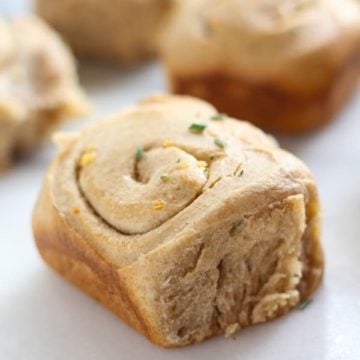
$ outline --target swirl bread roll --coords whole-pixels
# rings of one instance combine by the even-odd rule
[[[131,63],[140,61],[154,54],[156,49],[156,38],[161,25],[174,0],[63,0],[59,1],[53,0],[36,0],[37,13],[58,30],[65,38],[77,55],[82,57]]]
[[[69,280],[84,290],[156,344],[165,347],[176,347],[198,342],[219,333],[230,334],[241,328],[281,316],[310,296],[319,285],[323,270],[323,255],[319,237],[320,213],[316,186],[312,175],[301,161],[278,147],[273,139],[251,125],[221,115],[210,105],[193,97],[152,96],[140,104],[91,126],[76,134],[58,136],[60,151],[49,170],[33,215],[33,228],[38,249],[46,262]]]
[[[358,83],[360,72],[360,2],[356,0],[256,0],[194,0],[178,2],[161,36],[161,54],[166,67],[172,91],[178,94],[188,94],[202,98],[213,104],[221,111],[250,121],[263,128],[278,132],[297,133],[309,131],[326,123],[334,117],[350,97]]]
[[[88,110],[88,105],[82,92],[79,87],[74,62],[72,56],[66,47],[53,31],[39,19],[29,16],[16,18],[8,21],[0,20],[0,171],[9,167],[15,156],[28,154],[65,118],[80,116],[84,115]]]

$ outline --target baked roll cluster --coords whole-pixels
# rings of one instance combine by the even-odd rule
[[[5,21],[0,19],[0,171],[9,167],[16,156],[26,155],[40,144],[41,140],[60,122],[66,118],[83,115],[88,111],[88,105],[83,94],[79,88],[73,58],[68,50],[57,36],[40,19],[28,16]]]
[[[125,62],[137,62],[154,54],[157,46],[156,41],[158,31],[164,18],[174,0],[65,0],[59,1],[37,0],[36,5],[37,12],[56,29],[60,32],[78,55],[84,57]]]
[[[323,257],[320,241],[320,211],[316,185],[310,172],[300,160],[278,147],[274,140],[248,123],[227,117],[205,102],[191,97],[152,96],[136,106],[98,122],[75,134],[58,134],[59,153],[48,171],[33,217],[33,228],[38,249],[46,262],[61,274],[95,298],[135,329],[160,346],[173,347],[199,342],[218,333],[230,334],[249,325],[267,321],[285,314],[311,295],[320,283],[323,270]]]
[[[360,4],[358,0],[230,0],[224,1],[208,0],[178,1],[161,37],[161,52],[167,71],[172,91],[179,94],[190,94],[204,99],[215,105],[219,110],[240,118],[248,120],[263,128],[281,132],[296,133],[308,131],[327,123],[339,111],[350,96],[358,83],[360,72]]]

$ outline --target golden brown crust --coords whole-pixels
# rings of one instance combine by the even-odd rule
[[[163,347],[172,347],[177,346],[168,341],[152,327],[148,325],[140,310],[143,306],[140,299],[136,296],[132,287],[132,273],[124,269],[120,271],[103,258],[91,247],[87,240],[78,235],[54,207],[51,201],[49,187],[49,179],[46,178],[33,214],[33,230],[37,247],[44,260],[61,275],[99,302],[130,326],[147,337],[154,343]],[[218,333],[219,329],[210,335],[209,337]]]
[[[333,69],[326,82],[315,84],[301,92],[288,86],[286,88],[275,80],[271,82],[249,81],[245,78],[226,74],[220,71],[197,75],[191,74],[185,76],[169,71],[168,75],[171,91],[176,94],[186,94],[201,98],[209,102],[222,111],[236,118],[245,119],[264,129],[281,133],[291,133],[295,134],[304,133],[319,128],[332,120],[347,102],[358,85],[360,74],[360,49],[353,54],[343,66]]]
[[[42,256],[47,263],[62,275],[112,311],[123,320],[138,331],[144,334],[148,333],[144,322],[141,317],[136,311],[137,307],[131,301],[123,284],[118,276],[117,269],[100,256],[80,235],[73,230],[57,210],[53,207],[50,197],[49,184],[46,179],[33,216],[33,229],[37,246]]]
[[[33,215],[33,229],[37,247],[44,260],[60,274],[98,301],[129,325],[146,336],[157,345],[164,347],[172,347],[183,346],[189,343],[175,344],[170,342],[159,333],[147,322],[142,313],[143,305],[137,296],[133,284],[133,274],[131,269],[125,268],[120,271],[104,259],[90,246],[88,242],[72,229],[66,221],[52,205],[49,189],[49,182],[46,178]],[[308,222],[315,221],[303,237],[304,256],[310,268],[323,269],[323,259],[322,250],[318,241],[319,235],[319,223],[316,217],[318,210],[308,208]],[[310,270],[299,285],[302,300],[309,298],[319,285],[322,279],[322,271],[313,275]],[[208,333],[202,340],[224,332],[215,322]],[[284,316],[289,312],[290,308],[283,307],[279,309],[273,318]],[[313,206],[318,207],[318,202],[312,202]],[[193,339],[190,344],[199,340]]]

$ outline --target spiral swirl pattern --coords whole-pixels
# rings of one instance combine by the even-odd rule
[[[166,240],[170,228],[175,228],[178,233],[186,229],[190,232],[194,222],[211,210],[218,211],[231,197],[239,192],[269,183],[273,177],[282,172],[283,153],[271,138],[247,123],[234,120],[218,114],[214,108],[202,101],[189,98],[160,96],[154,96],[136,107],[98,123],[76,135],[58,137],[64,155],[60,157],[61,165],[56,168],[53,189],[57,207],[69,216],[69,221],[89,238],[97,248],[111,258],[116,265],[134,261],[139,253],[147,252]],[[288,167],[295,162],[289,154],[286,162]],[[202,130],[190,129],[193,124],[203,126]]]
[[[179,346],[197,342],[221,332],[230,334],[242,327],[269,320],[285,313],[312,294],[321,280],[323,260],[319,237],[319,207],[315,183],[308,169],[296,158],[279,148],[272,139],[246,122],[237,121],[217,112],[211,105],[192,98],[171,96],[154,96],[135,107],[97,123],[77,134],[57,136],[61,150],[49,171],[34,216],[35,235],[42,255],[56,269],[102,302],[132,326],[161,346]]]

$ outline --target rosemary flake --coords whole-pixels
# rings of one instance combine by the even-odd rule
[[[212,118],[209,118],[213,121],[219,121],[224,120],[224,119],[227,115],[224,113],[219,113],[217,114],[216,114],[210,117]]]
[[[144,153],[144,148],[140,146],[138,146],[136,150],[136,152],[135,157],[136,161],[140,161],[143,157]]]
[[[225,141],[222,140],[218,138],[215,138],[214,141],[215,145],[216,145],[221,148],[224,148],[226,145]]]
[[[168,182],[170,180],[170,176],[166,173],[164,173],[160,175],[160,179],[164,182]]]
[[[307,299],[305,300],[301,303],[299,304],[298,308],[299,310],[303,310],[311,304],[312,300],[311,299]]]
[[[207,125],[205,124],[197,123],[193,123],[189,126],[189,130],[194,133],[202,133],[207,127]]]

